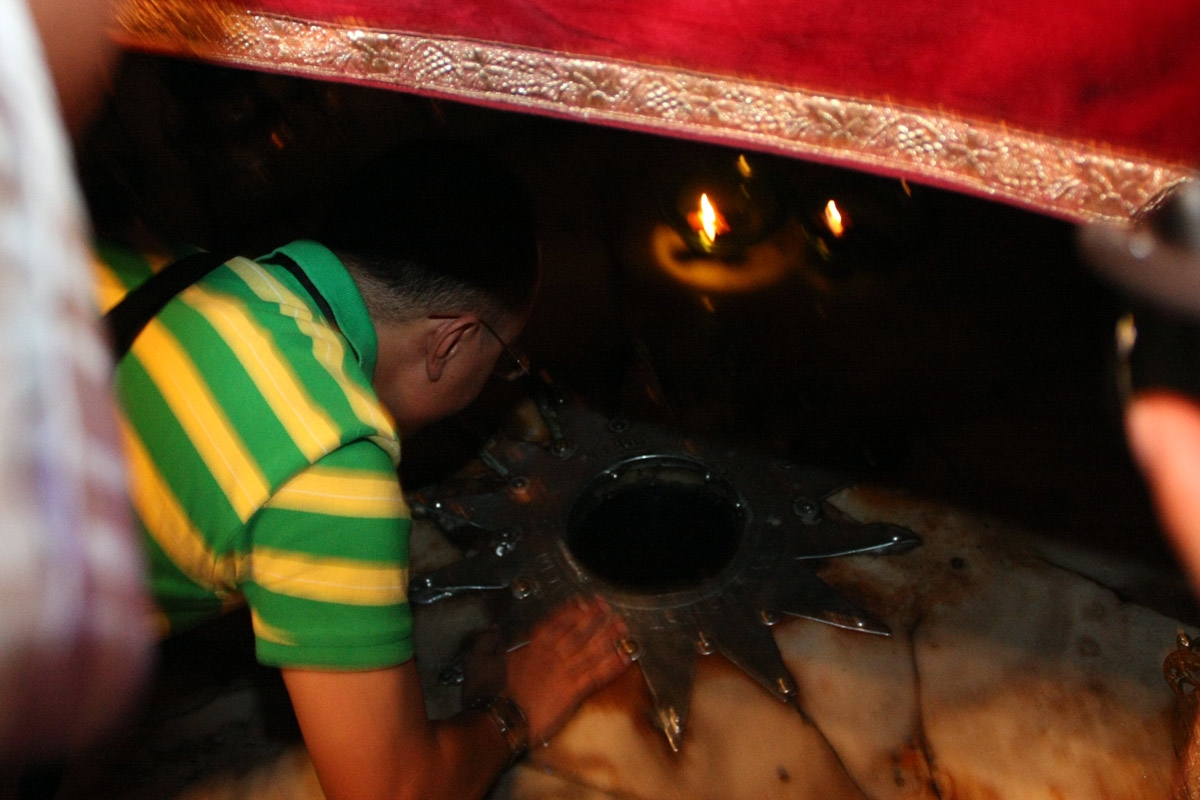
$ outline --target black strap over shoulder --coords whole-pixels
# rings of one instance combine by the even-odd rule
[[[143,329],[167,304],[176,295],[234,257],[233,253],[197,252],[171,263],[130,292],[104,315],[104,321],[111,333],[114,359],[118,361],[125,355]],[[334,330],[339,330],[332,308],[303,269],[290,257],[282,253],[276,253],[261,262],[282,267],[294,276],[310,295]]]
[[[111,333],[114,358],[118,361],[125,355],[143,329],[173,297],[230,259],[232,255],[215,252],[199,252],[181,258],[165,267],[149,279],[130,292],[104,315],[104,321]]]
[[[301,285],[314,301],[330,326],[336,331],[340,331],[332,308],[326,299],[321,293],[311,279],[293,258],[281,252],[277,252],[268,257],[260,259],[260,263],[280,266],[289,272]]]

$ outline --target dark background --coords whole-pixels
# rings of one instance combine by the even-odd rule
[[[1163,571],[1171,588],[1179,580],[1121,436],[1110,358],[1112,327],[1123,303],[1080,262],[1071,224],[983,200],[801,161],[750,154],[784,212],[806,228],[810,246],[785,279],[757,293],[698,293],[657,273],[644,245],[646,230],[664,214],[661,201],[688,171],[729,164],[738,151],[356,87],[245,72],[145,56],[129,56],[80,156],[81,167],[98,234],[144,247],[190,244],[259,254],[305,230],[334,183],[378,152],[424,137],[459,139],[493,148],[527,179],[539,206],[545,278],[540,304],[519,344],[558,384],[603,408],[653,416],[689,432],[738,440],[804,463],[834,468],[1028,527],[1057,542]],[[443,477],[467,459],[498,419],[512,392],[485,396],[475,411],[406,443],[404,477],[409,488]],[[844,240],[823,239],[813,214],[830,196],[853,210],[856,226]],[[1191,605],[1177,593],[1151,602]]]

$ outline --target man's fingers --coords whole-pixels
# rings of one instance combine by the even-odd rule
[[[622,675],[630,666],[632,662],[627,654],[616,648],[609,647],[604,652],[591,659],[588,663],[587,669],[581,671],[578,676],[578,689],[584,697],[604,687]]]
[[[596,613],[595,605],[581,597],[560,606],[538,626],[537,633],[540,637],[551,640],[556,640],[568,635]]]
[[[625,627],[623,621],[613,613],[607,603],[601,598],[579,599],[565,604],[554,612],[534,634],[535,638],[543,641],[562,654],[587,646],[590,640],[608,625],[614,625],[618,637],[624,635]]]
[[[604,675],[621,669],[631,661],[628,652],[620,645],[628,635],[628,628],[623,619],[616,615],[602,598],[580,599],[560,607],[534,631],[531,637],[532,649],[542,652],[560,663],[568,673],[578,676],[585,676],[598,667]]]
[[[611,682],[625,671],[632,660],[620,644],[628,635],[627,624],[600,598],[578,599],[564,603],[531,631],[529,646],[508,654],[509,675],[508,692],[525,708],[533,733],[543,739],[552,735],[588,695]]]
[[[584,614],[577,619],[574,627],[564,636],[572,647],[585,647],[588,642],[605,628],[614,626],[617,619],[606,602],[601,598],[593,598],[588,601]]]
[[[1126,411],[1126,429],[1132,451],[1152,493],[1163,526],[1191,579],[1194,586],[1200,587],[1200,408],[1193,402],[1180,396],[1163,393],[1153,393],[1136,397]]]

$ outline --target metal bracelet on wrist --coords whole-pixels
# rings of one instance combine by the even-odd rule
[[[522,710],[512,699],[501,694],[490,698],[485,698],[473,703],[472,707],[486,711],[507,744],[510,754],[506,767],[512,765],[524,755],[529,749],[530,738],[528,721]]]

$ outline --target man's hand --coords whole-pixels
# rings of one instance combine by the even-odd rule
[[[621,644],[628,635],[627,626],[600,597],[589,600],[580,599],[567,603],[532,629],[529,644],[507,654],[506,692],[524,711],[529,722],[531,743],[544,743],[557,732],[587,696],[619,677],[631,665],[631,658]]]
[[[1200,407],[1195,402],[1173,394],[1155,392],[1136,396],[1126,411],[1126,432],[1134,456],[1150,488],[1162,525],[1194,587],[1200,592]]]
[[[469,799],[483,796],[499,774],[510,754],[490,717],[472,710],[432,724],[427,718],[419,678],[413,661],[392,668],[360,672],[284,669],[283,676],[325,794],[330,800]],[[546,741],[589,694],[620,676],[631,662],[627,654],[617,646],[629,631],[601,599],[567,603],[532,630],[529,644],[507,654],[505,691],[527,714],[532,742]]]

